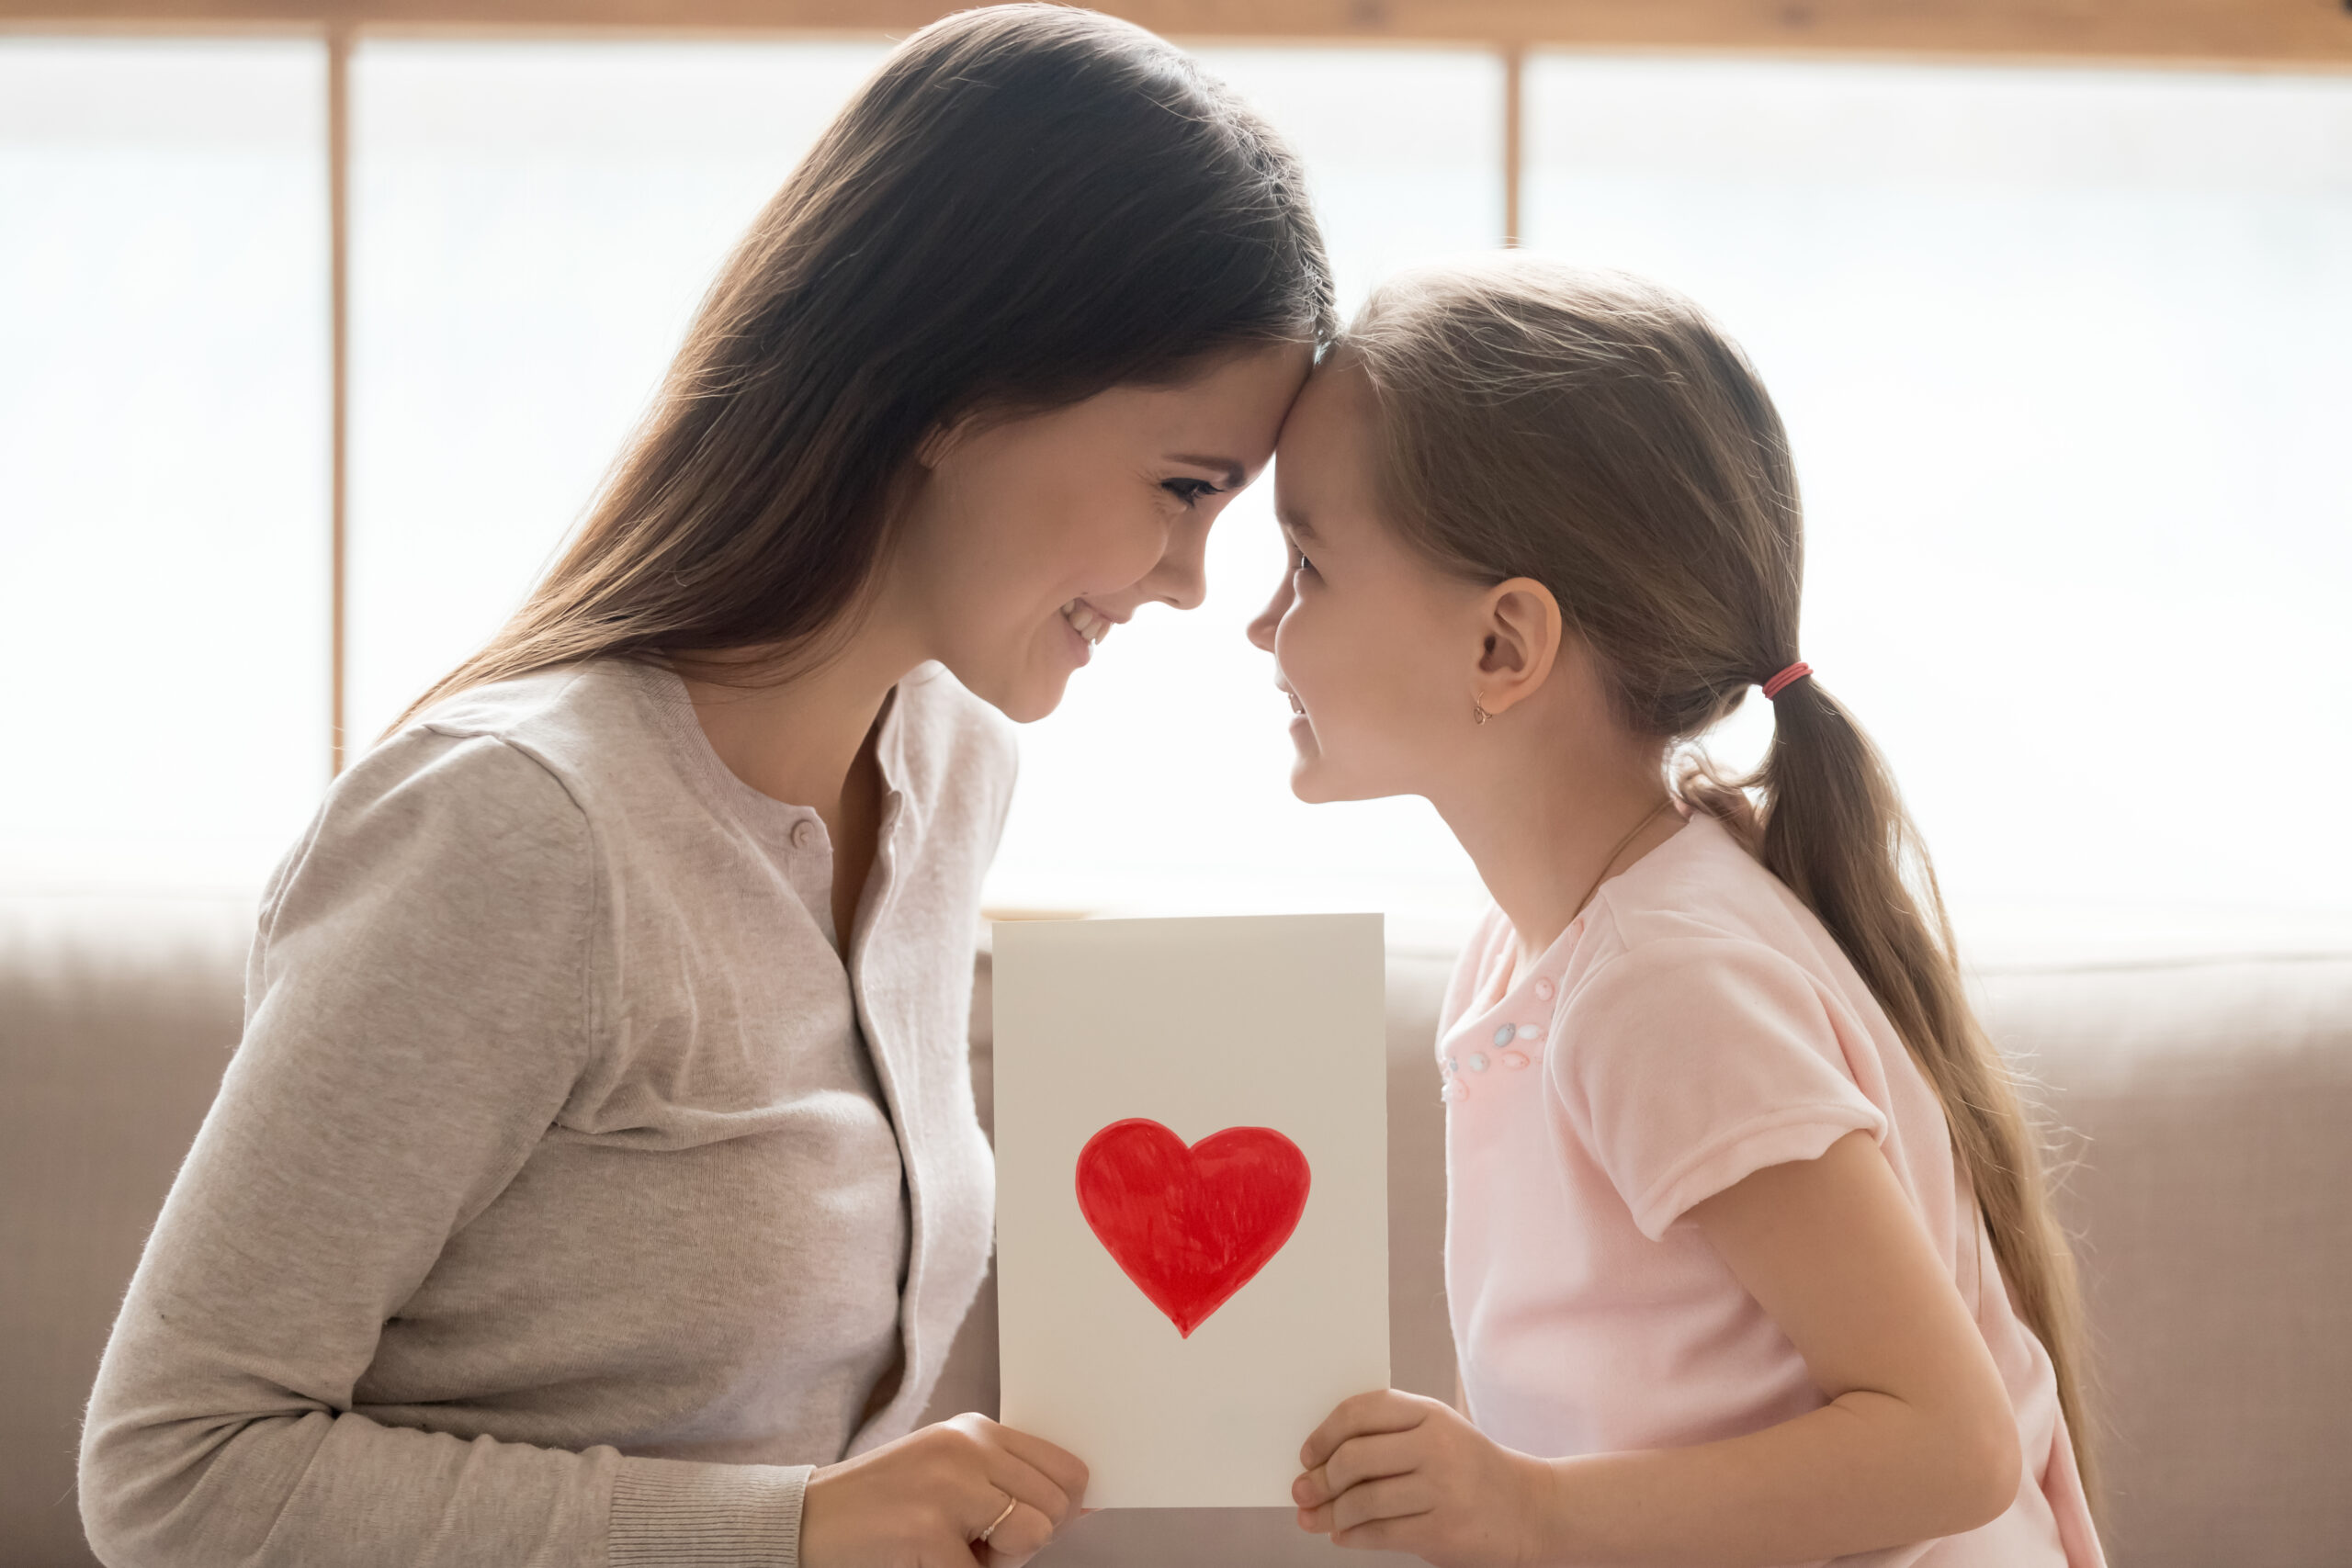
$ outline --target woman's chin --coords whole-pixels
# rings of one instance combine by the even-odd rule
[[[950,660],[949,669],[970,693],[989,704],[1015,724],[1031,724],[1050,715],[1061,705],[1072,671],[1065,667],[1057,670],[1031,667],[1012,670],[961,667]]]
[[[1032,681],[1019,684],[1005,698],[993,704],[1009,718],[1018,724],[1031,724],[1049,716],[1058,708],[1066,693],[1067,680],[1066,676],[1050,682]]]

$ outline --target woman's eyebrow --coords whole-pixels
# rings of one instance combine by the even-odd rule
[[[1216,470],[1221,473],[1225,487],[1230,489],[1238,488],[1245,481],[1246,470],[1243,465],[1230,457],[1213,457],[1187,454],[1170,454],[1169,460],[1173,463]]]

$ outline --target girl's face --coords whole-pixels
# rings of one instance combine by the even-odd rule
[[[1294,791],[1303,801],[1318,802],[1432,792],[1472,723],[1487,590],[1443,573],[1413,552],[1379,519],[1374,497],[1374,405],[1362,372],[1343,367],[1317,371],[1297,399],[1281,433],[1275,508],[1290,549],[1290,573],[1248,631],[1252,643],[1276,657],[1276,682],[1293,702]]]
[[[1267,463],[1285,412],[1308,372],[1312,351],[1304,344],[1250,349],[1221,359],[1193,379],[1172,387],[1120,386],[1068,407],[1009,419],[967,421],[925,444],[922,477],[884,591],[923,657],[943,661],[967,687],[1019,722],[1030,722],[1054,710],[1071,674],[1089,661],[1092,647],[1148,602],[1192,609],[1204,597],[1204,551],[1210,524]]]

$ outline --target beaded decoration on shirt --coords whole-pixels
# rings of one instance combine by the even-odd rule
[[[1541,1021],[1498,1023],[1490,1033],[1491,1047],[1467,1048],[1458,1043],[1441,1049],[1440,1059],[1443,1086],[1442,1097],[1447,1103],[1458,1103],[1469,1098],[1472,1081],[1497,1068],[1509,1072],[1524,1070],[1540,1052],[1547,1033],[1547,1025]],[[1555,983],[1548,976],[1537,978],[1532,988],[1536,1000],[1549,1003],[1557,992]]]

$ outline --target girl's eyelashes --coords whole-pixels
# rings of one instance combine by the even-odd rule
[[[1221,493],[1223,488],[1197,478],[1178,478],[1166,480],[1161,488],[1181,499],[1187,507],[1196,504],[1200,500]]]

